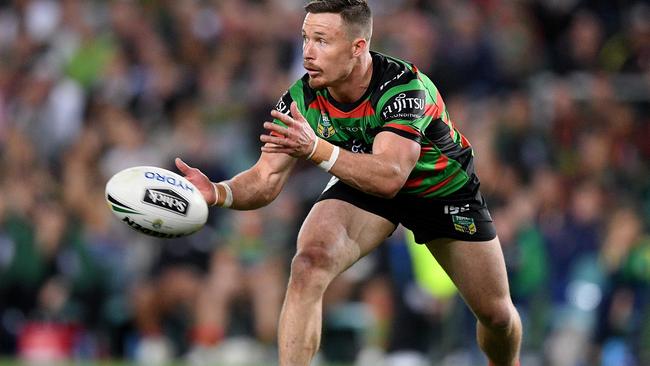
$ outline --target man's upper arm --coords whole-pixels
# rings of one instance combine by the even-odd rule
[[[389,87],[378,100],[376,116],[381,124],[380,132],[376,136],[373,143],[373,154],[381,154],[383,159],[387,159],[390,163],[397,164],[400,177],[404,184],[419,159],[423,135],[430,118],[426,113],[427,92],[419,80],[414,79],[405,84],[400,84],[395,87]]]
[[[428,118],[425,116],[427,96],[426,98],[426,90],[418,89],[395,92],[392,90],[385,93],[386,97],[382,98],[382,102],[379,106],[377,116],[380,120],[382,125],[381,131],[389,131],[401,136],[419,143],[421,139],[423,132],[426,127]]]

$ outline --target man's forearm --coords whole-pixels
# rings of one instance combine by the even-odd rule
[[[295,159],[286,157],[283,161],[271,163],[265,163],[259,162],[249,169],[238,174],[231,179],[225,182],[231,188],[233,196],[233,201],[230,208],[240,210],[250,210],[259,208],[268,205],[278,196],[287,180],[291,169],[295,163]]]
[[[390,198],[396,195],[403,185],[409,173],[401,171],[399,164],[383,158],[381,154],[357,154],[344,150],[340,150],[338,159],[329,172],[337,177],[344,182],[366,193],[381,197]]]
[[[231,179],[225,182],[231,188],[233,196],[233,201],[230,208],[240,210],[250,210],[259,208],[268,205],[278,195],[273,192],[255,169],[251,168],[238,174]]]

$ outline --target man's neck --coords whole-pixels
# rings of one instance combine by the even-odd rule
[[[358,65],[353,69],[348,78],[339,85],[330,87],[328,87],[329,94],[337,101],[343,103],[353,103],[361,98],[369,87],[372,78],[373,70],[372,56],[367,52],[361,59]]]

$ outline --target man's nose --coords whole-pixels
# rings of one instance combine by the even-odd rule
[[[306,60],[310,60],[314,59],[313,46],[312,42],[306,41],[303,47],[303,58]]]

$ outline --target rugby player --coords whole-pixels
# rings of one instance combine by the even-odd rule
[[[255,209],[268,204],[277,197],[297,160],[306,159],[332,174],[332,178],[306,218],[298,235],[297,250],[291,265],[291,273],[279,322],[278,340],[280,366],[308,365],[318,349],[321,335],[323,293],[334,278],[380,244],[401,224],[413,231],[417,242],[425,245],[449,275],[477,319],[477,341],[492,365],[507,366],[517,365],[522,331],[519,316],[511,300],[503,255],[493,222],[479,190],[479,180],[473,168],[473,152],[470,143],[455,127],[439,92],[430,79],[413,65],[397,58],[370,51],[372,25],[371,10],[363,0],[318,0],[305,5],[306,14],[302,28],[304,76],[295,82],[281,98],[271,114],[273,121],[263,123],[270,133],[259,137],[264,144],[258,163],[227,181],[213,183],[201,172],[176,159],[177,167],[202,193],[208,203],[240,210]]]

